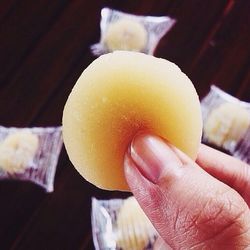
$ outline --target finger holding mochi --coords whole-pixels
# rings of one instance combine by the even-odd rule
[[[133,137],[140,131],[148,131],[164,138],[195,160],[201,138],[202,124],[200,105],[196,91],[191,81],[174,63],[138,52],[118,51],[101,56],[92,63],[88,67],[81,75],[68,98],[63,113],[63,136],[66,149],[70,159],[75,167],[84,178],[100,188],[111,190],[129,190],[124,176],[123,167],[124,155]]]

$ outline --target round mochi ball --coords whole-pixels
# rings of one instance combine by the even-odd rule
[[[191,81],[174,63],[138,52],[117,51],[100,57],[90,64],[80,77],[69,96],[64,108],[63,117],[63,135],[65,146],[71,161],[75,167],[86,180],[103,189],[112,190],[129,190],[124,174],[123,163],[125,154],[134,136],[141,131],[147,131],[164,138],[195,160],[201,139],[202,127],[200,104],[196,91]]]
[[[134,20],[123,18],[109,25],[106,32],[104,36],[104,42],[107,47],[109,51],[121,50],[136,51],[141,51],[145,48],[147,41],[147,32],[142,24]]]

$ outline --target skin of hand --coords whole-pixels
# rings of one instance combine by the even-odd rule
[[[160,236],[155,249],[250,249],[250,212],[249,208],[250,202],[250,166],[232,157],[201,144],[196,162],[193,161],[182,152],[161,138],[150,134],[140,133],[134,139],[129,147],[124,159],[124,170],[127,181],[132,192],[138,201],[140,205],[157,230]]]

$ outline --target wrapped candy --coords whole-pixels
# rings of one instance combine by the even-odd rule
[[[250,103],[244,102],[228,94],[213,85],[208,95],[201,102],[204,126],[203,129],[203,141],[215,145],[228,151],[233,155],[234,155],[241,159],[245,159],[249,158],[249,154],[246,149],[250,147],[250,140],[246,140],[250,135]]]
[[[101,35],[100,42],[91,46],[92,53],[98,56],[105,53],[112,52],[116,50],[122,50],[142,52],[148,54],[152,54],[157,46],[160,40],[172,27],[175,24],[176,20],[166,16],[159,17],[147,16],[141,16],[124,13],[119,11],[107,8],[103,8],[101,12],[101,21],[100,25],[101,29]]]
[[[122,249],[123,250],[131,249],[136,250],[153,250],[153,246],[158,234],[149,220],[146,216],[133,196],[126,199],[98,200],[94,198],[92,200],[92,227],[94,243],[96,250],[101,250],[105,249],[114,250]]]
[[[62,145],[62,138],[61,127],[35,128],[15,128],[13,127],[9,128],[0,126],[0,180],[9,179],[24,180],[33,182],[43,187],[48,192],[52,192],[53,190],[55,172],[58,159]]]

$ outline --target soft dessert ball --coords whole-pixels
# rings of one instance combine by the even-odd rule
[[[127,249],[140,250],[147,249],[147,246],[151,243],[153,243],[154,239],[158,234],[148,218],[143,211],[134,197],[133,196],[126,199],[121,207],[117,216],[117,230],[116,237],[117,245],[119,249]]]
[[[28,165],[33,159],[36,153],[38,148],[39,142],[38,136],[28,131],[22,131],[16,132],[7,136],[0,144],[0,168],[5,171],[11,174],[24,172]]]
[[[129,19],[127,18],[123,18],[109,25],[105,34],[104,35],[104,42],[107,47],[109,51],[122,50],[137,51],[141,51],[145,48],[147,41],[147,32],[142,24],[134,20]]]
[[[250,112],[248,111],[238,103],[229,103],[225,102],[227,103],[223,103],[213,110],[208,117],[204,125],[204,135],[208,141],[218,146],[225,146],[226,148],[233,147],[241,140],[246,133],[250,125]]]
[[[70,159],[75,167],[86,180],[101,188],[111,190],[129,190],[124,174],[123,167],[124,155],[134,136],[140,131],[148,131],[164,138],[195,160],[201,138],[202,124],[200,105],[197,94],[193,85],[187,76],[174,64],[166,60],[141,53],[119,51],[101,56],[92,63],[88,67],[81,75],[73,89],[66,103],[63,114],[63,136],[66,149]]]

